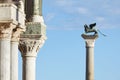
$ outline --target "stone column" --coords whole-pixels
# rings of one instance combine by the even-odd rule
[[[14,41],[16,37],[17,36],[14,36],[18,34],[14,32],[18,31],[15,29],[17,25],[18,28],[18,26],[23,29],[24,27],[25,29],[25,16],[23,11],[14,4],[13,3],[9,3],[10,1],[14,1],[12,0],[0,0],[6,3],[2,4],[1,2],[0,7],[0,11],[1,13],[0,14],[3,16],[0,16],[0,80],[12,80],[17,80],[18,75],[16,74],[18,74],[17,71],[18,73],[17,68],[17,56],[16,58],[17,54],[16,55],[17,51],[17,47],[18,43]],[[13,78],[13,77],[17,77],[14,79]],[[12,37],[12,41],[11,43],[11,39]]]
[[[18,45],[20,34],[22,31],[22,29],[18,27],[17,27],[13,29],[12,33],[11,46],[11,57],[10,55],[11,59],[10,62],[11,60],[10,71],[11,69],[10,74],[10,80],[18,80]]]
[[[42,0],[34,0],[33,11],[33,17],[32,21],[35,22],[44,22],[42,15]]]
[[[44,43],[44,40],[42,39],[38,40],[32,39],[34,40],[30,39],[21,39],[20,38],[19,49],[21,52],[23,63],[23,71],[22,76],[23,74],[22,79],[23,80],[36,80],[36,61],[37,53],[40,48]]]
[[[85,40],[86,46],[86,80],[94,80],[94,45],[95,41],[98,37],[98,35],[88,35],[82,34],[82,36]]]
[[[14,24],[10,23],[6,23],[8,22],[4,23],[0,23],[0,80],[10,80],[10,45],[11,39],[12,29],[16,26]]]
[[[35,0],[34,3],[34,7],[33,5],[34,8],[33,15],[39,15],[39,0]]]
[[[42,0],[39,0],[39,15],[42,16]]]

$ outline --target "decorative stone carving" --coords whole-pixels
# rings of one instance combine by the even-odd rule
[[[26,24],[27,28],[26,26],[26,32],[23,33],[25,34],[37,34],[41,35],[46,36],[46,25],[39,22],[27,22]]]
[[[10,39],[11,37],[12,29],[16,26],[11,23],[0,23],[0,39],[7,38],[5,39]]]
[[[18,43],[20,36],[21,32],[25,30],[24,29],[17,27],[13,29],[12,32],[12,37],[11,41],[17,41]]]
[[[33,40],[25,39],[21,39],[19,42],[19,49],[21,52],[23,57],[27,56],[31,56],[36,57],[37,55],[37,53],[44,43],[44,39],[41,38],[40,40]]]
[[[95,41],[98,37],[98,35],[90,35],[82,34],[82,36],[85,40],[86,43],[86,47],[94,47],[94,43]]]

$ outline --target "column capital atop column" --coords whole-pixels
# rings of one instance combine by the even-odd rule
[[[98,35],[89,35],[83,34],[81,35],[83,39],[84,39],[86,43],[86,47],[94,47],[94,43],[95,41],[98,37]]]
[[[19,45],[19,49],[21,52],[22,57],[36,57],[37,55],[37,53],[41,47],[42,47],[45,41],[45,39],[41,37],[40,39],[32,39],[24,38],[20,38]]]
[[[12,31],[12,35],[11,40],[13,42],[18,42],[19,41],[21,32],[25,31],[25,29],[19,27],[15,27]]]
[[[96,40],[98,37],[98,35],[92,35],[82,34],[81,36],[86,40]]]
[[[0,37],[1,41],[3,39],[10,39],[11,37],[12,32],[13,28],[17,27],[16,26],[15,24],[11,23],[0,23]]]

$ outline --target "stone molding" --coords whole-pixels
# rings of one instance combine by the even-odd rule
[[[0,7],[12,7],[17,8],[14,4],[10,3],[0,3]]]
[[[40,40],[24,39],[20,39],[19,44],[19,50],[21,51],[22,57],[36,57],[37,55],[37,53],[39,50],[43,45],[45,41],[45,40],[41,38]]]
[[[23,7],[24,9],[23,2],[20,0],[21,1],[16,4],[18,5],[16,5],[13,3],[0,3],[0,10],[2,13],[0,15],[0,22],[4,22],[3,21],[5,22],[8,21],[17,22],[15,23],[21,25],[21,27],[25,28],[25,15],[24,11]]]
[[[22,0],[18,1],[20,2],[15,2],[17,1],[13,2],[14,1],[7,3],[0,3],[0,7],[14,7],[16,10],[17,8],[21,11],[20,12],[24,13],[24,4]]]

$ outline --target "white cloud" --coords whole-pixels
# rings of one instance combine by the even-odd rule
[[[59,6],[64,6],[69,7],[73,5],[75,3],[71,0],[56,0],[56,5]]]
[[[82,7],[78,7],[77,10],[78,13],[83,14],[88,14],[89,12],[87,8]]]
[[[111,8],[109,9],[110,13],[117,15],[120,15],[120,8]]]
[[[55,17],[55,13],[48,13],[45,17],[45,18],[47,22],[51,20]]]
[[[109,1],[109,0],[104,3],[101,2],[103,1],[98,2],[100,1],[95,1],[94,4],[95,2],[94,6],[93,3],[91,1],[87,3],[84,2],[86,1],[81,1],[83,2],[76,0],[53,0],[52,7],[56,8],[51,10],[53,11],[52,12],[54,13],[48,13],[46,16],[46,22],[47,20],[48,24],[50,24],[48,28],[50,29],[48,30],[77,30],[81,28],[80,25],[84,25],[84,24],[93,22],[93,21],[97,23],[97,27],[104,29],[118,28],[119,27],[115,27],[120,25],[119,22],[119,18],[120,10],[118,6],[114,5],[111,4],[113,3]],[[59,14],[60,16],[60,17],[58,16]],[[99,4],[97,3],[99,2]],[[53,19],[54,17],[54,21]]]
[[[112,29],[117,28],[116,25],[109,23],[102,23],[96,26],[100,29]]]
[[[75,30],[81,30],[81,27],[76,28],[72,27],[64,27],[56,26],[58,27],[53,26],[55,27],[47,26],[47,29],[50,30],[66,30],[70,31]]]
[[[96,16],[96,21],[101,22],[105,21],[105,18],[103,17],[98,16],[97,18]]]

